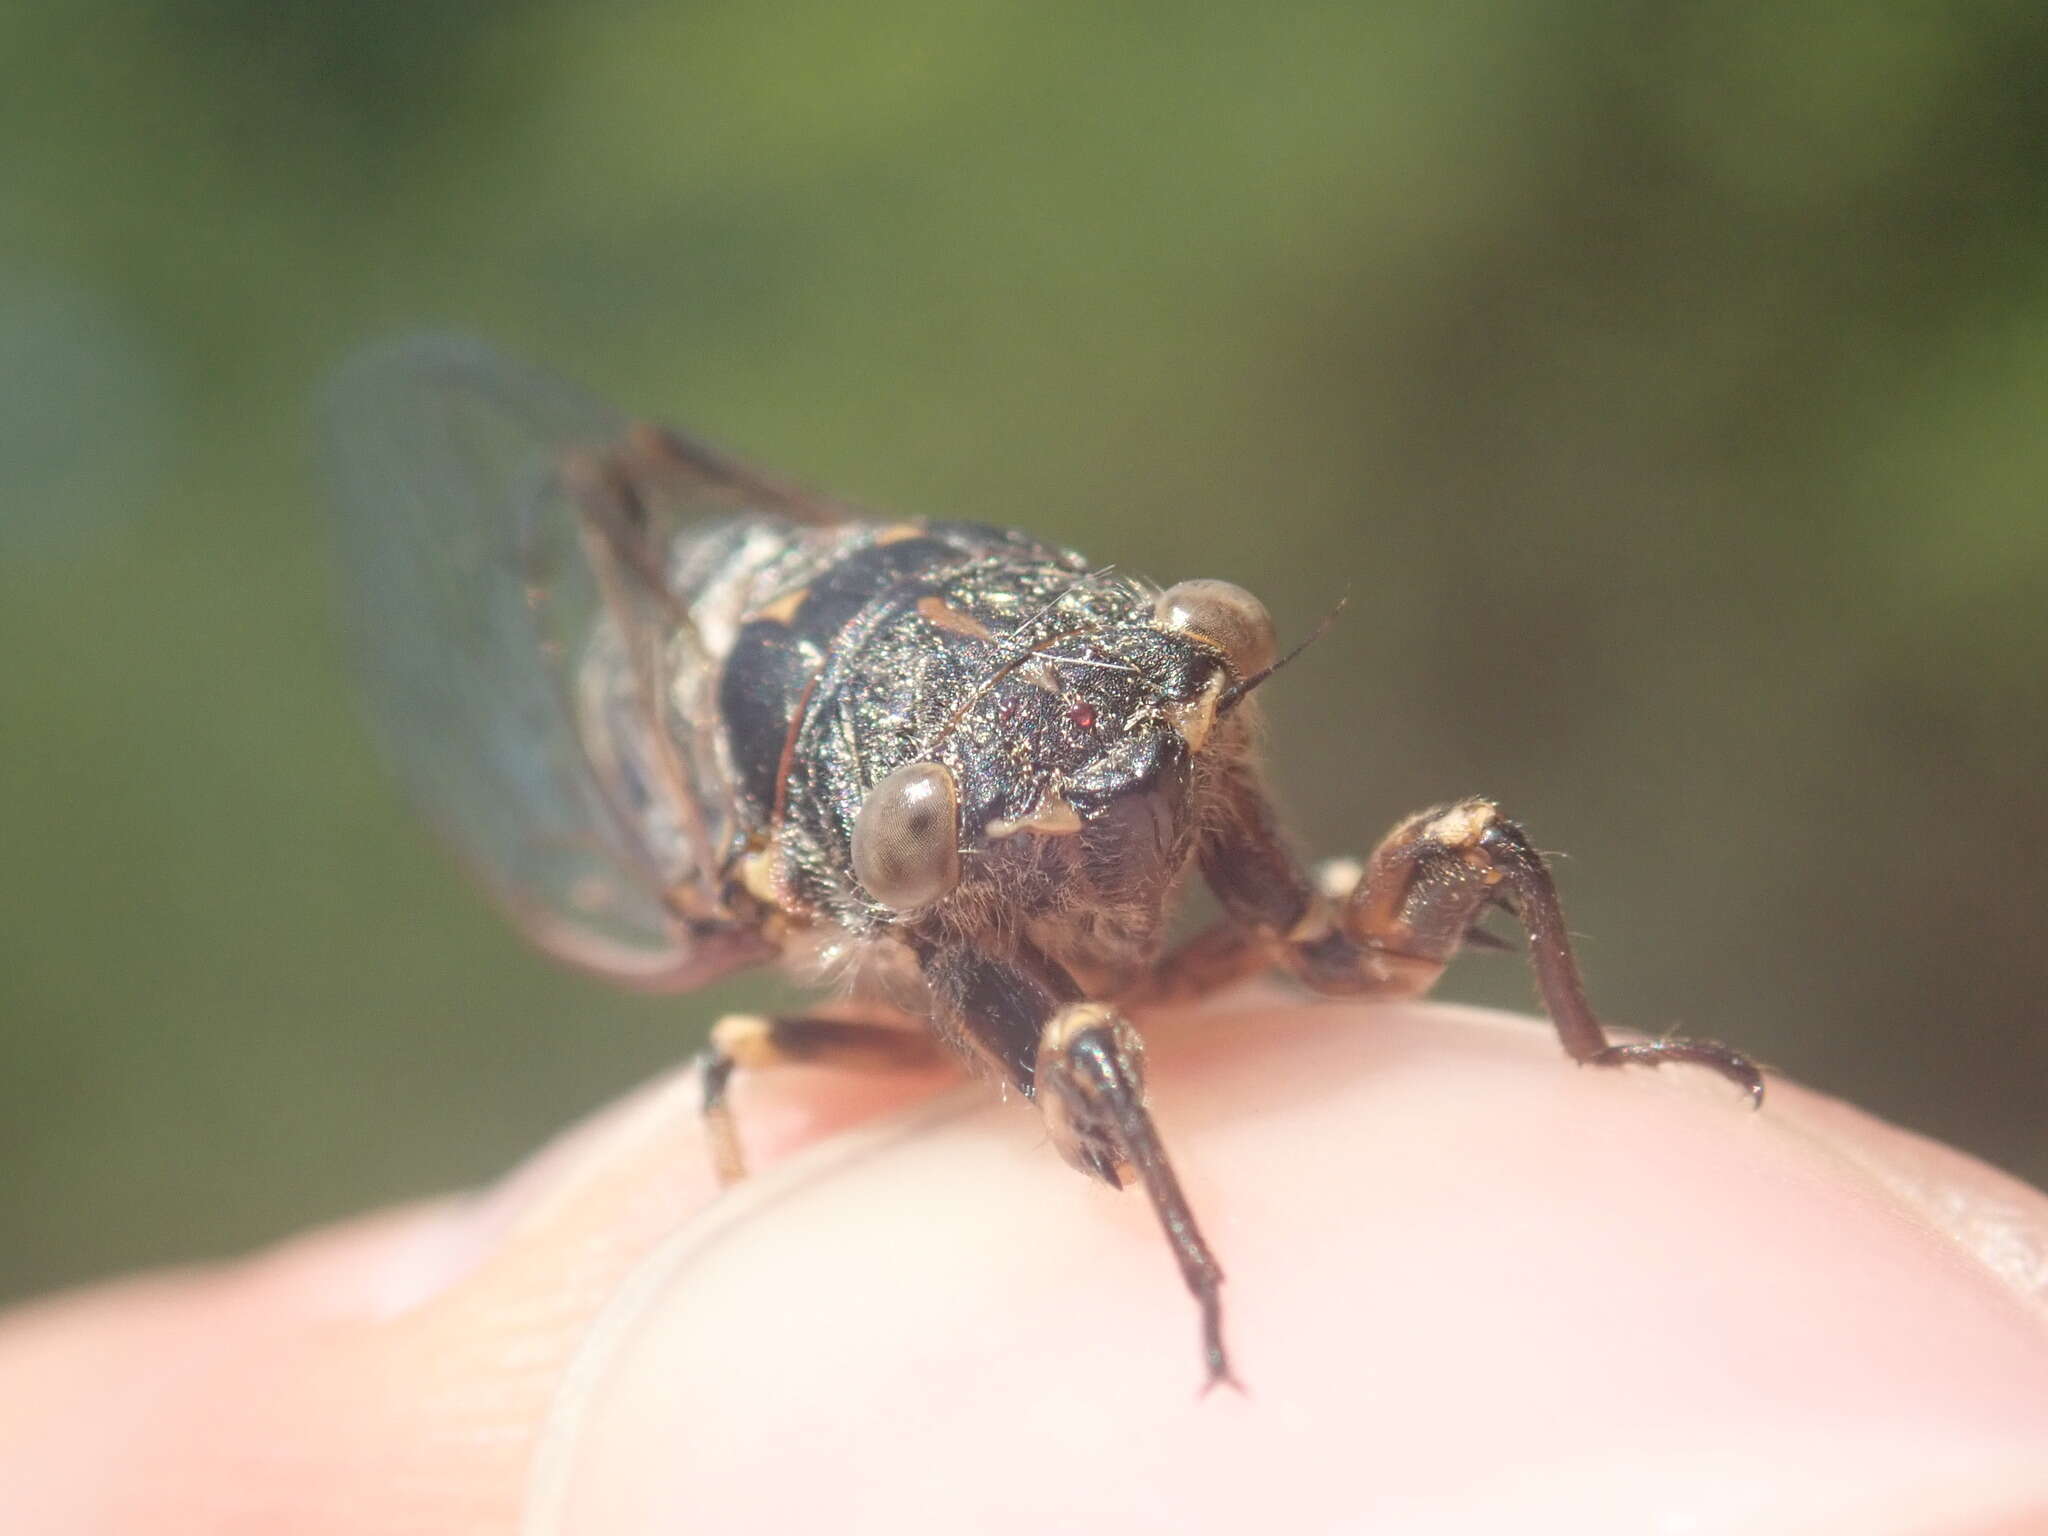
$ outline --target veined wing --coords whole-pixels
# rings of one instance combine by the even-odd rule
[[[666,573],[675,532],[706,516],[754,510],[810,521],[835,518],[839,508],[768,480],[676,434],[638,425],[567,382],[461,337],[417,336],[365,351],[337,372],[325,401],[325,443],[356,636],[380,733],[417,799],[528,935],[556,956],[629,984],[678,991],[765,956],[760,939],[716,914],[714,839],[729,813],[717,777],[710,722],[680,717],[663,681],[664,668],[692,639],[684,598],[668,590]],[[594,739],[594,717],[626,724],[627,741]],[[593,684],[594,652],[609,658],[614,674]]]

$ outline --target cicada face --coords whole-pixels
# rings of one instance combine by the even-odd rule
[[[930,947],[938,938],[1007,953],[1022,937],[1059,964],[1101,978],[1151,954],[1172,885],[1215,812],[1204,807],[1248,735],[1230,700],[1248,673],[1232,651],[1163,607],[1171,594],[1016,534],[969,524],[870,526],[804,569],[782,568],[766,581],[724,659],[718,702],[750,833],[749,886],[796,921],[822,914],[847,933]]]
[[[1232,678],[1227,663],[1214,649],[1156,626],[1150,613],[1157,594],[1135,591],[1135,613],[1127,623],[1071,632],[1033,648],[1031,655],[993,681],[934,753],[959,785],[963,891],[968,899],[995,902],[1038,927],[1044,949],[1092,972],[1117,968],[1144,958],[1155,947],[1174,883],[1188,864],[1219,754],[1242,752],[1242,720],[1217,721],[1217,701]]]

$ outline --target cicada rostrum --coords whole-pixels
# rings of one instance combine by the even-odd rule
[[[725,1096],[731,1072],[798,1060],[882,1069],[958,1052],[1037,1106],[1061,1155],[1089,1177],[1146,1190],[1197,1304],[1209,1382],[1230,1379],[1218,1301],[1222,1273],[1188,1208],[1148,1108],[1134,1010],[1277,968],[1325,995],[1405,997],[1424,993],[1491,907],[1524,924],[1540,993],[1568,1054],[1583,1063],[1696,1061],[1761,1096],[1758,1069],[1729,1047],[1676,1037],[1612,1044],[1589,1008],[1545,861],[1489,800],[1469,798],[1402,820],[1369,857],[1304,868],[1281,835],[1254,753],[1255,691],[1278,666],[1274,623],[1256,597],[1222,580],[1156,585],[1014,531],[969,523],[880,518],[750,469],[679,433],[631,421],[565,382],[462,339],[427,337],[369,352],[341,371],[328,398],[328,445],[357,620],[382,732],[417,797],[530,938],[559,958],[630,986],[679,991],[772,958],[839,996],[819,1017],[726,1017],[713,1028],[702,1074],[709,1142],[726,1177],[742,1168]],[[1175,892],[1198,871],[1222,916],[1180,944],[1167,943]]]

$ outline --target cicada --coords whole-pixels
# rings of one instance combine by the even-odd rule
[[[723,1018],[712,1029],[702,1075],[708,1146],[726,1178],[743,1169],[725,1095],[732,1071],[800,1061],[889,1069],[956,1053],[1038,1108],[1058,1153],[1086,1176],[1147,1193],[1197,1306],[1207,1383],[1231,1380],[1219,1299],[1223,1274],[1183,1194],[1149,1108],[1136,1012],[1276,969],[1321,994],[1410,998],[1426,991],[1490,908],[1524,925],[1539,992],[1569,1056],[1586,1064],[1699,1062],[1761,1098],[1761,1074],[1730,1047],[1681,1037],[1612,1043],[1587,1003],[1550,873],[1523,831],[1485,798],[1465,798],[1401,820],[1368,857],[1305,867],[1284,837],[1255,755],[1257,690],[1280,665],[1274,620],[1248,590],[1211,578],[1158,585],[1017,531],[968,522],[881,517],[751,468],[682,433],[632,420],[559,378],[464,339],[425,336],[371,350],[340,371],[327,398],[326,443],[377,725],[414,795],[520,929],[548,954],[629,987],[683,992],[739,968],[776,960],[835,996],[816,1016]],[[1176,895],[1199,877],[1222,915],[1190,937],[1168,942]]]

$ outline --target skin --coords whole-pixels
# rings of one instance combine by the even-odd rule
[[[1769,1532],[2001,1536],[2048,1530],[2048,1198],[1966,1157],[1775,1078],[1760,1115],[1707,1072],[1573,1069],[1538,1022],[1465,1009],[1312,1005],[1239,995],[1193,1015],[1145,1018],[1154,1108],[1226,1270],[1227,1327],[1247,1393],[1201,1396],[1193,1311],[1141,1198],[1089,1185],[1052,1157],[1034,1115],[943,1077],[850,1078],[802,1068],[738,1081],[734,1104],[758,1176],[721,1197],[710,1176],[687,1075],[655,1083],[563,1137],[489,1194],[361,1219],[220,1267],[134,1279],[27,1306],[0,1322],[0,1529],[59,1533],[383,1533],[782,1531],[1025,1531]]]

